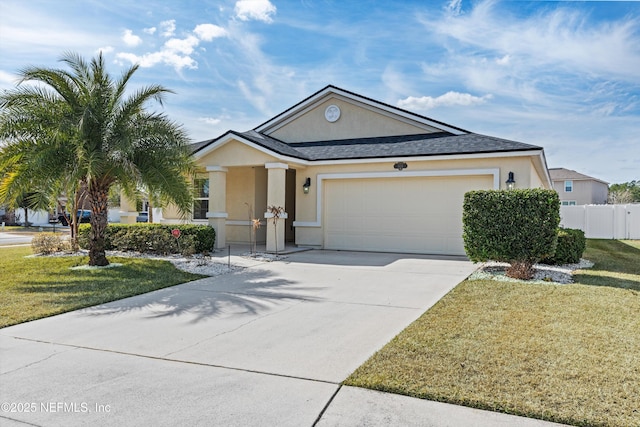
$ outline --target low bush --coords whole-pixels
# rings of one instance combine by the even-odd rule
[[[212,251],[215,243],[215,230],[211,227],[204,225],[186,224],[176,225],[154,224],[109,224],[105,231],[105,250],[137,251],[137,252],[162,254],[179,253],[190,255]],[[87,248],[89,240],[90,224],[80,224],[78,239],[80,247]],[[176,239],[171,233],[173,229],[178,229],[181,233],[180,239]]]
[[[68,242],[63,240],[59,234],[50,232],[43,232],[35,235],[32,240],[31,245],[34,253],[43,254],[49,254],[69,250],[70,246]]]
[[[196,237],[193,235],[188,235],[188,234],[181,237],[179,241],[179,251],[182,255],[187,256],[191,256],[199,252],[196,250],[197,244]]]
[[[127,227],[117,230],[111,237],[111,244],[114,249],[125,251],[134,251],[144,253],[168,254],[177,252],[177,245],[175,239],[170,233],[165,230],[154,227],[143,226],[141,227]]]
[[[557,265],[577,263],[579,262],[582,255],[586,248],[586,240],[584,232],[578,229],[567,229],[559,228],[557,232],[558,239],[555,254],[551,257],[546,257],[541,260],[542,263],[553,265]]]

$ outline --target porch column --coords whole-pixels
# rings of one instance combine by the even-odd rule
[[[284,211],[285,203],[286,181],[286,171],[289,165],[282,163],[266,163],[265,167],[268,173],[267,188],[267,206],[282,207]],[[264,216],[267,220],[267,237],[266,248],[267,252],[276,252],[276,241],[278,251],[284,250],[285,245],[285,220],[287,217],[287,213],[283,211],[280,215],[276,225],[273,220],[273,214],[267,210]]]
[[[121,192],[120,197],[120,212],[119,210],[120,218],[120,223],[127,224],[131,224],[136,223],[136,218],[138,215],[136,208],[136,202],[130,199],[126,196],[124,192]]]
[[[209,225],[213,227],[216,233],[215,244],[216,249],[226,248],[226,219],[228,216],[226,209],[226,174],[229,169],[218,166],[207,166],[206,169],[209,175],[209,203],[207,215]]]

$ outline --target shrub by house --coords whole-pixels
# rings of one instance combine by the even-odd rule
[[[545,257],[540,261],[546,264],[557,265],[575,263],[581,262],[579,261],[586,248],[586,240],[584,232],[578,229],[570,229],[558,228],[558,239],[555,254],[550,257]]]
[[[554,190],[534,189],[520,189],[516,190],[487,190],[467,192],[464,197],[463,214],[463,235],[465,250],[469,258],[476,263],[491,260],[511,263],[507,271],[508,276],[521,279],[529,279],[533,277],[533,264],[544,258],[554,255],[557,242],[557,230],[560,220],[559,209],[560,203],[558,194]]]
[[[156,224],[109,224],[105,231],[105,250],[116,250],[163,254],[180,253],[187,255],[212,251],[215,243],[215,229],[206,225],[182,224],[178,225]],[[87,224],[82,224],[79,229],[79,245],[84,248],[88,243],[90,228]],[[174,238],[170,232],[174,229],[180,229],[180,239]]]

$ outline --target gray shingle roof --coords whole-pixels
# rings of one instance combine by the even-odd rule
[[[194,143],[190,144],[191,150],[193,154],[216,140],[212,139],[211,140],[207,140]]]
[[[461,135],[454,135],[444,132],[433,134],[408,135],[389,137],[364,138],[351,140],[323,141],[312,143],[297,143],[290,144],[303,154],[310,160],[329,160],[371,158],[428,156],[468,154],[513,151],[537,150],[542,148],[536,146],[472,133]]]
[[[455,135],[445,132],[423,134],[322,141],[298,143],[287,143],[265,135],[252,130],[244,133],[229,131],[224,136],[232,134],[280,154],[309,161],[402,157],[471,154],[503,152],[541,150],[543,147],[472,133]],[[223,137],[193,144],[194,153]]]
[[[241,139],[247,140],[277,153],[284,155],[303,159],[300,152],[291,147],[287,144],[281,141],[263,134],[253,131],[243,132],[243,133],[230,130],[221,136],[217,138],[194,143],[191,145],[193,154],[197,153],[197,152],[229,135],[233,135]]]
[[[301,157],[301,153],[290,145],[284,142],[266,135],[257,132],[253,130],[238,134],[252,142],[276,152],[283,155],[309,160],[304,157]]]

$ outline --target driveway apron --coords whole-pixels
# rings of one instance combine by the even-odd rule
[[[391,254],[324,251],[310,251],[292,254],[282,261],[251,263],[251,267],[114,302],[19,325],[0,330],[0,402],[4,402],[0,417],[1,425],[90,425],[239,425],[313,426],[321,418],[345,377],[476,269],[465,258]]]

